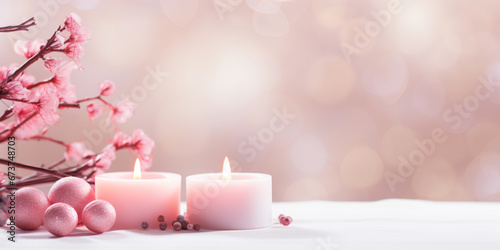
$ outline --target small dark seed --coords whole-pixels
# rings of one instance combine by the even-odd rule
[[[184,220],[180,221],[180,222],[183,230],[187,230],[187,225],[190,223],[188,221]]]
[[[159,225],[159,228],[162,230],[166,230],[167,226],[167,223],[163,221],[163,223],[162,221]]]
[[[180,222],[177,222],[173,223],[173,229],[176,231],[180,231],[182,228],[182,226]]]
[[[185,220],[184,216],[182,215],[178,215],[176,219],[178,220],[176,221],[180,221]]]
[[[143,221],[141,224],[141,226],[143,229],[147,229],[149,227],[149,223],[147,221]]]
[[[198,224],[194,224],[193,227],[195,231],[199,231],[201,228],[202,227]]]
[[[157,222],[161,222],[165,221],[165,217],[163,215],[159,215],[157,219],[159,221]]]

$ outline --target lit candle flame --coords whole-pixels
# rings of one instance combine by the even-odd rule
[[[141,167],[139,158],[137,158],[135,162],[134,170],[133,179],[141,179]]]
[[[230,180],[232,179],[231,174],[231,170],[229,161],[226,155],[224,162],[222,172],[222,179],[225,180]]]

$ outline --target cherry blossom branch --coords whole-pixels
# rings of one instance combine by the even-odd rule
[[[70,103],[63,102],[59,103],[58,109],[59,108],[80,108],[80,107],[79,103]]]
[[[47,174],[58,177],[62,178],[70,176],[70,175],[65,174],[55,170],[51,170],[43,168],[36,167],[16,162],[15,164],[14,162],[15,167],[18,168],[26,169],[30,170]],[[10,160],[0,158],[0,164],[7,165],[12,164]]]
[[[36,23],[34,17],[31,17],[31,18],[18,25],[0,27],[0,32],[10,32],[19,31],[21,30],[28,31],[28,28],[32,26],[36,25]]]
[[[80,103],[94,100],[98,100],[105,104],[105,105],[113,107],[113,105],[108,102],[107,101],[103,99],[101,95],[95,97],[93,97],[82,99],[77,101],[77,103]]]
[[[60,140],[57,140],[49,137],[41,136],[33,136],[35,137],[31,137],[31,139],[38,140],[44,140],[53,142],[57,144],[59,144],[66,147],[69,146],[66,143]]]
[[[0,135],[4,133],[5,132],[10,131],[10,133],[6,136],[5,137],[0,139],[0,144],[8,139],[8,137],[12,136],[19,127],[20,127],[35,116],[37,113],[35,112],[32,114],[23,121],[17,125],[12,128],[13,129],[4,129],[4,130],[0,132]]]
[[[48,167],[46,168],[49,169],[53,169],[60,165],[66,161],[65,158],[62,158],[62,159],[56,162]]]
[[[45,80],[44,80],[33,84],[25,88],[29,89],[32,89],[37,87],[41,85],[51,83],[52,79],[53,78]]]
[[[51,51],[53,43],[54,44],[56,40],[56,38],[58,33],[64,30],[64,28],[58,27],[58,28],[51,37],[50,37],[45,46],[44,46],[34,55],[30,58],[12,73],[7,77],[4,81],[9,82],[16,78],[20,74],[25,71],[28,67],[41,58],[46,54]]]

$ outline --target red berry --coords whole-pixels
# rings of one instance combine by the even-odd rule
[[[184,216],[182,215],[178,215],[176,219],[179,221],[185,220]]]
[[[182,228],[182,226],[180,222],[174,222],[173,225],[173,229],[176,231],[180,231]]]
[[[159,215],[157,219],[159,221],[157,222],[161,222],[165,221],[165,217],[163,215]]]
[[[201,228],[202,227],[198,224],[194,224],[193,227],[193,228],[195,231],[199,231]]]
[[[180,221],[180,222],[183,230],[187,230],[187,225],[190,223],[188,221],[184,220]]]
[[[141,224],[141,226],[143,229],[147,229],[149,227],[149,223],[147,221],[143,221]]]
[[[194,230],[194,228],[193,224],[188,224],[187,226],[187,230]]]
[[[177,220],[175,220],[171,223],[172,225],[173,226],[175,222],[180,222]]]
[[[281,218],[280,223],[284,225],[284,226],[288,226],[292,221],[292,218],[289,216],[285,216],[287,217],[282,217],[282,220]]]
[[[166,230],[167,226],[167,223],[163,221],[163,223],[162,221],[159,225],[159,228],[162,230]]]
[[[282,218],[286,216],[284,214],[280,214],[278,217],[279,220],[281,221]]]

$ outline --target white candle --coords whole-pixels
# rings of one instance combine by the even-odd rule
[[[160,172],[140,172],[140,166],[136,161],[135,172],[117,172],[98,175],[95,180],[96,198],[108,201],[113,205],[116,211],[116,221],[112,229],[140,229],[142,221],[147,221],[151,228],[158,228],[159,224],[156,218],[160,215],[164,215],[169,226],[179,214],[181,186],[181,176],[177,174]]]
[[[200,224],[202,228],[211,229],[229,230],[234,229],[249,229],[266,227],[271,225],[272,221],[272,177],[266,174],[252,173],[230,173],[229,163],[226,159],[222,173],[218,173],[191,175],[186,178],[186,184],[187,188],[186,192],[187,214],[190,223],[195,224]]]

